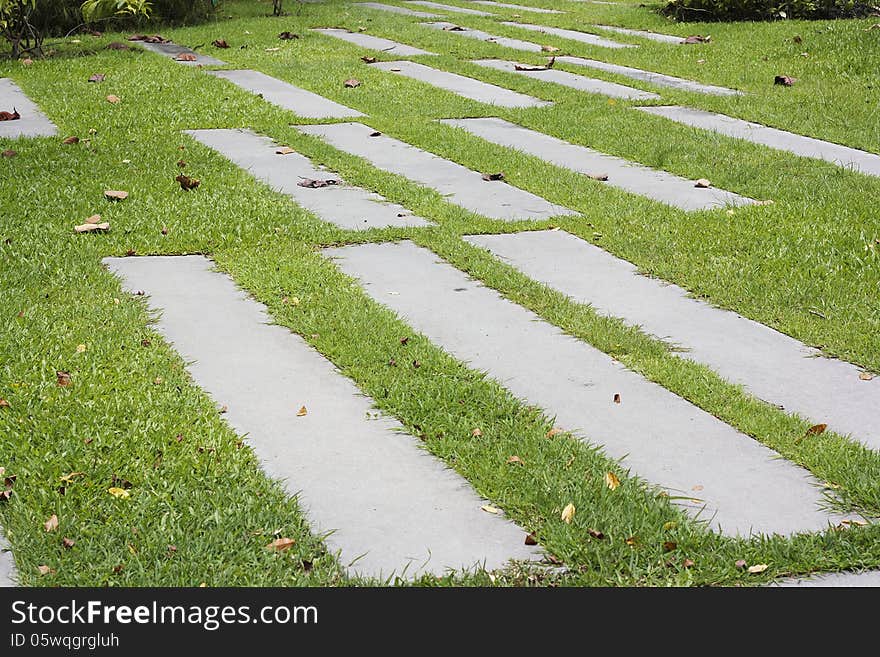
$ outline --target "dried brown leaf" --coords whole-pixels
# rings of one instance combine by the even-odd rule
[[[696,180],[694,186],[698,188],[707,188],[711,187],[711,181],[705,178],[700,179]]]
[[[360,59],[363,61],[368,64],[372,64],[376,62],[377,58],[376,57],[368,56],[362,56]]]
[[[72,539],[65,537],[62,541],[63,547],[67,548],[68,549],[73,548],[76,543],[76,541]]]
[[[662,545],[664,552],[669,552],[673,551],[677,549],[677,543],[676,543],[672,541],[665,541]]]
[[[59,520],[56,514],[52,514],[44,523],[44,528],[46,532],[52,532],[58,529],[59,525]]]
[[[13,150],[9,149],[7,149],[2,151],[1,155],[5,158],[11,158],[16,156],[17,152]]]
[[[605,538],[605,534],[598,530],[591,528],[588,529],[588,533],[593,539],[601,540]]]
[[[533,546],[538,544],[538,540],[536,534],[533,532],[526,534],[524,542],[526,544],[524,545]]]
[[[511,455],[505,462],[509,464],[521,465],[525,465],[525,461],[520,457],[516,455]]]
[[[774,85],[777,85],[789,87],[793,85],[798,80],[790,76],[784,75],[777,75],[774,79]]]
[[[184,53],[186,52],[178,54],[175,58],[175,60],[185,62],[193,62],[197,61],[197,56],[192,53]]]
[[[351,78],[344,81],[344,87],[349,88],[355,88],[360,86],[361,82],[355,78]]]
[[[62,140],[62,144],[67,145],[73,145],[79,143],[80,140],[78,136],[70,136]]]
[[[107,96],[106,97],[107,102],[111,103],[112,104],[117,104],[121,102],[121,99],[117,96],[112,94]]]
[[[297,416],[300,417],[306,416],[308,413],[307,407],[303,405],[297,412]]]
[[[90,223],[88,219],[86,224],[73,226],[76,233],[84,233],[109,230],[110,226],[109,222],[95,223]]]
[[[105,190],[104,195],[106,199],[111,200],[118,201],[125,200],[129,195],[128,191],[114,190]]]
[[[621,402],[621,397],[619,393],[615,393],[613,396],[613,403],[618,404],[622,403]]]
[[[65,387],[71,385],[72,381],[70,373],[59,369],[56,373],[56,382],[58,386]]]
[[[212,40],[212,45],[217,48],[226,49],[230,47],[228,43],[227,43],[225,39],[217,39],[213,41]]]
[[[495,173],[482,173],[482,179],[486,181],[499,181],[504,179],[504,172],[497,172]]]
[[[322,180],[310,179],[306,178],[298,182],[297,185],[302,187],[311,188],[322,188],[330,186],[339,184],[339,180],[333,179],[326,179]]]
[[[293,546],[296,542],[295,539],[289,538],[277,538],[265,547],[274,551],[278,552],[286,550]]]
[[[88,78],[88,82],[93,83],[99,83],[105,81],[106,75],[102,73],[97,73],[92,75]]]
[[[545,435],[546,438],[552,438],[557,435],[561,433],[563,433],[563,429],[556,427],[552,427]]]
[[[285,146],[281,146],[283,147],[277,148],[275,152],[280,155],[285,155],[294,154],[295,152],[294,150],[289,147]]]
[[[190,191],[198,188],[200,184],[200,180],[181,174],[176,177],[175,179],[179,184],[182,190],[186,191]]]

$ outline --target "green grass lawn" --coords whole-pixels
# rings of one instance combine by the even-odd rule
[[[464,234],[562,227],[719,306],[726,307],[880,374],[880,179],[700,131],[631,110],[629,104],[469,64],[468,59],[496,57],[539,64],[545,58],[418,26],[420,19],[363,9],[340,1],[289,5],[290,16],[272,19],[270,2],[228,0],[212,24],[162,31],[163,36],[229,62],[286,80],[364,112],[364,124],[479,171],[503,171],[508,182],[581,213],[554,221],[507,223],[487,219],[446,203],[440,195],[297,132],[296,117],[216,78],[136,48],[124,53],[103,48],[127,34],[71,37],[51,44],[55,54],[30,65],[0,60],[0,77],[12,77],[60,128],[59,138],[0,140],[18,156],[0,161],[0,399],[0,465],[17,477],[12,500],[0,504],[0,515],[24,585],[251,586],[354,584],[280,487],[263,475],[245,440],[233,433],[212,400],[189,380],[180,356],[153,330],[145,299],[125,294],[99,261],[104,256],[205,253],[268,308],[275,320],[304,337],[440,457],[525,528],[566,568],[549,571],[513,567],[503,572],[421,579],[418,584],[703,585],[759,584],[786,574],[880,566],[880,526],[872,525],[785,538],[729,539],[710,532],[596,449],[566,434],[546,438],[553,421],[419,336],[401,345],[411,330],[320,256],[320,246],[411,238],[508,297],[804,466],[828,484],[829,504],[871,518],[880,516],[880,455],[832,433],[801,441],[809,423],[750,397],[706,368],[678,358],[665,344],[547,289],[460,239]],[[606,23],[681,35],[712,34],[710,45],[674,46],[608,33],[614,40],[641,44],[639,49],[609,50],[504,26],[490,18],[451,14],[446,21],[559,47],[561,51],[744,90],[742,97],[715,97],[664,89],[577,66],[566,70],[658,92],[664,104],[685,104],[880,153],[879,31],[864,21],[676,25],[634,2],[617,6],[531,0],[532,5],[566,9],[561,15],[523,14],[522,21],[569,27]],[[347,181],[376,191],[438,224],[428,228],[345,231],[320,221],[180,131],[214,127],[251,127],[338,171]],[[539,131],[757,199],[773,199],[773,205],[688,213],[613,188],[436,123],[437,118],[497,116]],[[441,54],[413,59],[556,102],[553,107],[519,110],[494,108],[364,65],[361,55],[394,58],[307,31],[328,26],[359,29]],[[74,235],[72,227],[96,212],[113,225],[108,234]],[[174,180],[180,159],[202,186],[184,193]],[[275,554],[264,547],[277,536],[297,539],[292,550]],[[739,559],[770,566],[761,574],[748,574],[734,564]],[[112,204],[101,196],[104,189],[128,190],[128,200]],[[614,492],[603,483],[607,471],[616,471],[624,483]],[[106,492],[122,479],[131,484],[127,499]],[[791,89],[772,85],[777,73],[799,78]],[[420,369],[387,367],[390,359],[422,361]],[[579,509],[571,525],[559,518],[569,501]],[[46,533],[43,522],[56,513],[60,529]],[[71,386],[57,385],[57,370],[70,372]],[[297,40],[279,41],[283,29],[300,34]],[[103,84],[86,82],[92,73],[106,73]],[[209,45],[218,37],[230,42],[225,51]],[[60,143],[71,134],[84,140],[74,146]],[[491,10],[510,21],[517,10]],[[526,466],[506,464],[515,453]],[[362,86],[343,88],[353,76]]]

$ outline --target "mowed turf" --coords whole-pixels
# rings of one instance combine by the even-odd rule
[[[461,239],[463,235],[560,226],[717,305],[734,310],[874,372],[880,372],[880,225],[875,212],[880,180],[807,159],[695,130],[632,110],[631,105],[467,63],[491,57],[541,64],[546,58],[422,27],[419,20],[330,1],[291,6],[287,17],[270,18],[271,2],[227,2],[217,23],[161,33],[240,68],[256,69],[361,111],[371,128],[482,172],[504,172],[507,181],[581,215],[535,222],[497,222],[446,203],[440,195],[301,134],[290,124],[309,123],[204,72],[147,52],[104,50],[127,34],[59,40],[53,56],[33,63],[0,62],[0,76],[13,78],[60,128],[60,137],[0,142],[18,156],[0,160],[0,399],[0,467],[17,476],[11,501],[0,504],[0,521],[14,550],[21,583],[28,585],[330,585],[355,583],[310,531],[294,501],[262,474],[246,440],[224,425],[222,409],[189,381],[180,357],[153,330],[145,298],[125,294],[99,263],[102,256],[205,253],[269,308],[275,320],[304,337],[486,497],[539,539],[555,563],[552,571],[514,566],[503,572],[421,579],[418,584],[581,585],[758,584],[784,574],[880,566],[878,528],[857,526],[790,538],[723,539],[679,512],[664,495],[567,433],[546,437],[554,422],[420,337],[319,255],[321,246],[410,238],[498,291],[807,468],[828,485],[829,504],[870,518],[880,514],[879,455],[831,432],[803,438],[810,424],[748,396],[704,367],[678,358],[667,345],[541,286]],[[527,21],[572,28],[610,24],[682,35],[712,33],[709,45],[681,46],[605,33],[640,47],[612,51],[505,26],[491,18],[455,14],[450,20],[463,25],[560,48],[559,52],[628,65],[746,91],[742,97],[713,97],[662,88],[574,66],[566,70],[661,93],[661,102],[701,108],[880,153],[879,92],[872,79],[880,38],[869,21],[688,25],[671,24],[646,8],[532,0],[532,5],[565,9],[561,15],[530,14]],[[437,224],[433,227],[346,231],[319,220],[180,131],[240,127],[259,131]],[[492,116],[687,178],[709,178],[714,185],[773,205],[688,213],[613,188],[440,124],[435,119]],[[359,58],[397,59],[309,31],[313,26],[358,29],[439,54],[412,59],[554,102],[552,107],[517,110],[490,107],[368,66]],[[112,225],[108,234],[74,235],[72,227],[96,212]],[[181,171],[202,181],[198,189],[185,193],[174,180]],[[265,547],[278,537],[296,538],[293,548],[277,553]],[[119,204],[104,200],[104,189],[125,189],[131,196]],[[790,89],[772,85],[777,73],[799,78]],[[768,564],[764,573],[750,574],[735,563]],[[578,510],[569,525],[560,516],[569,502]],[[43,523],[55,513],[60,528],[46,533]],[[614,491],[605,484],[607,471],[623,481]],[[56,371],[70,372],[71,385],[59,386]],[[129,483],[128,498],[107,493]],[[93,72],[107,74],[104,83],[88,83]],[[516,10],[491,10],[509,21]],[[80,136],[80,144],[62,145],[68,135]],[[229,50],[206,45],[225,38]],[[278,40],[287,29],[301,38]]]

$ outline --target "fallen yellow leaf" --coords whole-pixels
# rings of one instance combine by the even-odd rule
[[[76,353],[81,353],[85,352],[87,348],[85,344],[79,344],[76,348]]]
[[[481,510],[491,514],[501,514],[502,510],[500,508],[492,506],[493,505],[481,505]]]
[[[306,416],[308,412],[307,408],[304,406],[302,406],[297,413],[297,416],[302,417],[302,416]]]
[[[125,499],[130,497],[129,491],[125,489],[117,487],[112,487],[108,489],[108,493],[119,499]]]
[[[768,569],[768,564],[757,564],[752,566],[748,567],[748,572],[751,574],[757,574],[762,573]]]
[[[572,502],[566,505],[561,514],[561,518],[565,523],[570,524],[575,516],[576,509]]]
[[[552,427],[546,434],[546,438],[551,438],[558,434],[563,432],[563,429],[556,427]]]
[[[607,472],[604,477],[605,483],[609,489],[613,491],[617,489],[620,485],[620,481],[618,477],[612,472]]]
[[[295,153],[295,151],[287,146],[282,146],[284,147],[281,147],[276,150],[276,154],[283,155],[287,155]]]

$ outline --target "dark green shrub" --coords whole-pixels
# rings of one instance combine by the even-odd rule
[[[673,0],[662,9],[663,13],[683,21],[711,21],[797,19],[825,19],[865,17],[878,9],[872,3],[859,0]]]

